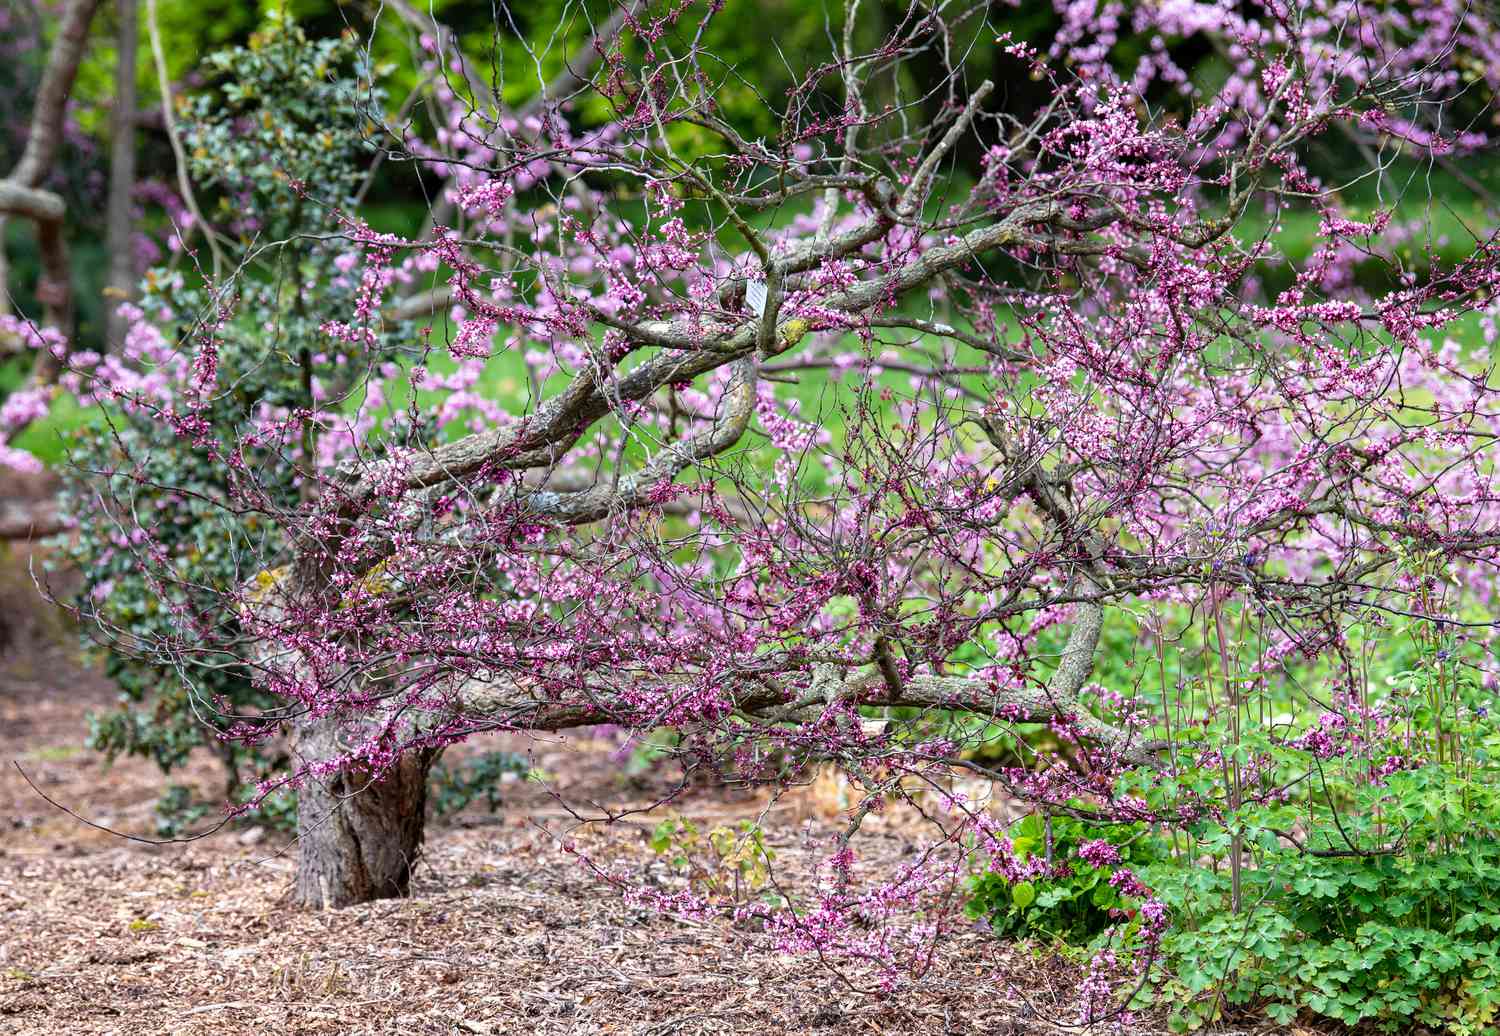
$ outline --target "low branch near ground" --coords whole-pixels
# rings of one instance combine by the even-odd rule
[[[915,675],[893,693],[878,672],[839,681],[835,689],[836,700],[870,707],[905,708],[973,714],[1006,723],[1045,723],[1067,728],[1080,739],[1107,750],[1116,759],[1130,764],[1155,765],[1165,746],[1093,717],[1077,699],[1058,699],[1044,687],[1000,688],[977,680],[927,675]],[[552,731],[585,726],[619,724],[630,718],[599,701],[558,702],[519,682],[468,680],[451,701],[457,714],[483,728],[524,731]],[[803,722],[824,704],[825,690],[799,698],[749,682],[730,696],[736,711],[754,721]]]

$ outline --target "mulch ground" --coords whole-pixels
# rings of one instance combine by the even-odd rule
[[[154,845],[91,828],[46,802],[37,790],[113,831],[150,837],[163,777],[149,763],[124,759],[108,770],[82,746],[88,710],[110,707],[114,690],[75,660],[68,639],[39,610],[17,622],[15,587],[10,588],[10,646],[0,652],[0,1033],[387,1033],[666,1034],[1074,1033],[1076,971],[1066,960],[997,942],[978,928],[942,944],[921,984],[886,997],[850,989],[877,985],[874,974],[827,968],[815,957],[775,953],[764,934],[730,922],[685,919],[633,904],[559,848],[563,840],[641,873],[655,865],[644,838],[664,810],[605,827],[580,827],[540,785],[513,784],[500,813],[463,815],[429,829],[427,849],[410,898],[321,913],[295,909],[289,901],[295,851],[282,835],[240,826],[183,845]],[[838,824],[837,802],[816,785],[779,801],[763,820],[781,880],[806,887]],[[584,737],[562,737],[528,746],[536,764],[554,780],[611,806],[653,801],[651,782],[625,780],[609,747]],[[702,788],[672,808],[705,824],[754,816],[761,803],[748,796]],[[911,851],[895,823],[868,840],[862,859],[874,867]],[[172,778],[213,795],[221,776],[207,756]]]

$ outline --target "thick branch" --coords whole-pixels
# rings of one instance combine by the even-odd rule
[[[984,100],[994,89],[993,81],[985,80],[972,93],[964,110],[923,162],[914,175],[900,201],[898,209],[903,215],[909,215],[920,209],[925,201],[936,170],[942,160],[954,147],[973,122]]]
[[[1050,687],[997,687],[981,681],[928,675],[910,677],[897,693],[890,690],[879,671],[845,680],[833,696],[867,706],[931,709],[973,713],[1011,722],[1059,722],[1071,728],[1080,737],[1105,747],[1127,762],[1150,765],[1163,746],[1101,721],[1080,707],[1075,698],[1057,698]],[[628,718],[610,708],[600,696],[574,701],[557,701],[511,681],[468,680],[452,698],[455,709],[465,717],[507,729],[554,730],[580,726],[619,723]],[[784,695],[760,683],[745,683],[733,690],[733,707],[745,715],[776,720],[794,718],[804,710],[825,704],[821,693],[788,704]]]
[[[26,502],[0,502],[0,540],[15,540],[36,539],[55,534],[65,529],[58,503],[52,499]]]
[[[66,205],[60,196],[51,191],[29,187],[8,179],[0,181],[0,213],[28,218],[38,222],[60,222],[66,214]]]
[[[610,513],[640,505],[653,488],[669,482],[689,466],[729,449],[744,433],[754,412],[756,375],[753,363],[743,359],[737,365],[733,383],[726,396],[725,412],[712,428],[682,443],[667,444],[639,473],[623,478],[618,486],[600,485],[575,493],[560,493],[544,490],[531,493],[524,498],[526,505],[537,514],[571,524],[582,524],[598,520]]]
[[[685,330],[679,335],[665,322],[641,328],[641,334],[664,344],[681,342],[682,352],[664,350],[623,375],[605,381],[592,377],[578,377],[519,426],[477,432],[414,458],[407,457],[399,482],[407,488],[420,488],[470,474],[489,463],[506,467],[541,466],[556,462],[581,432],[621,403],[641,400],[668,383],[687,381],[749,354],[756,347],[759,320],[751,320],[712,343],[698,342]],[[887,276],[863,282],[824,301],[827,308],[857,313],[881,304],[885,299],[924,284],[943,272],[969,263],[977,254],[1017,241],[1025,225],[1055,218],[1061,210],[1055,202],[1019,208],[999,222],[973,231],[951,244],[936,246]],[[378,470],[365,479],[347,502],[346,513],[354,513],[377,493],[390,490],[390,470]],[[787,351],[810,331],[806,320],[795,318],[779,322],[772,354]]]

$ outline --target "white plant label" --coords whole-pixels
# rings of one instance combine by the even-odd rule
[[[765,312],[767,297],[767,292],[765,283],[753,280],[746,283],[746,300],[757,316],[763,317]]]

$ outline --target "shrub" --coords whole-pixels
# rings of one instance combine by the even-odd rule
[[[524,775],[530,772],[529,763],[524,756],[512,752],[490,751],[452,765],[440,764],[434,767],[429,777],[429,790],[433,812],[441,817],[467,809],[473,802],[482,798],[489,811],[493,813],[502,805],[500,787],[505,775]]]
[[[239,428],[248,415],[276,413],[309,405],[309,351],[327,314],[346,311],[357,286],[341,269],[336,210],[356,190],[365,143],[355,118],[329,118],[354,95],[377,99],[351,38],[311,41],[291,22],[272,20],[250,43],[208,56],[209,86],[185,104],[184,132],[193,180],[232,234],[221,246],[244,274],[235,281],[236,306],[232,320],[206,264],[208,250],[178,242],[177,264],[148,273],[122,358],[106,358],[65,380],[81,395],[101,405],[71,442],[64,507],[78,531],[60,541],[60,562],[83,573],[75,607],[90,653],[121,690],[119,709],[91,716],[88,743],[110,760],[128,754],[152,760],[165,774],[179,768],[192,750],[206,746],[222,759],[230,801],[246,800],[263,774],[286,765],[272,696],[255,687],[253,660],[226,653],[213,665],[191,665],[141,649],[184,623],[232,640],[241,638],[238,616],[216,607],[217,595],[245,580],[284,547],[282,531],[266,512],[296,505],[304,491],[302,474],[316,442],[244,441],[232,459],[196,448],[209,429]],[[192,364],[185,348],[207,324],[216,327],[213,357]],[[259,506],[231,506],[235,483],[246,470],[255,472]],[[174,784],[163,794],[164,815],[183,818],[182,790]],[[367,353],[347,347],[337,360],[352,366],[371,361]],[[286,241],[313,239],[289,251]],[[289,822],[284,809],[272,821]]]
[[[1492,1031],[1500,1007],[1500,918],[1495,897],[1500,885],[1500,847],[1487,840],[1432,854],[1328,858],[1277,849],[1244,875],[1245,908],[1237,914],[1230,910],[1229,876],[1208,871],[1189,876],[1179,869],[1150,875],[1181,923],[1161,944],[1171,975],[1155,996],[1175,1006],[1174,1029],[1189,1029],[1219,1019],[1226,1007],[1259,1007],[1275,1020],[1287,1023],[1303,1011],[1352,1025],[1368,1022],[1385,1032],[1409,1032],[1417,1025],[1461,1036]]]

